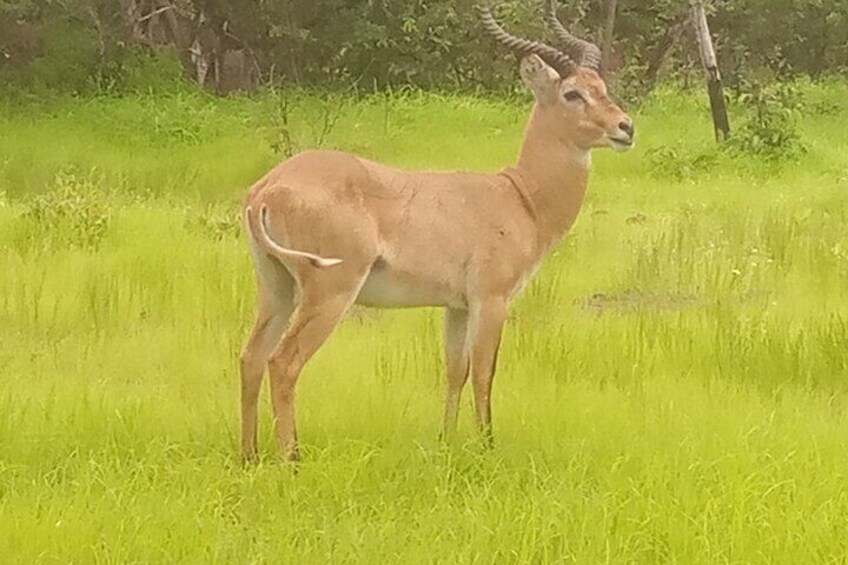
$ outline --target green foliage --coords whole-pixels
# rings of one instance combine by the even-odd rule
[[[285,157],[289,157],[306,148],[321,148],[326,146],[343,113],[347,110],[350,98],[336,94],[328,93],[320,97],[311,96],[306,98],[300,93],[271,88],[267,96],[272,103],[272,110],[263,129],[269,146],[275,154]],[[300,123],[306,126],[299,133],[293,128],[292,113],[297,113]]]
[[[745,76],[745,72],[764,67],[783,76],[802,73],[815,77],[837,73],[848,68],[848,4],[842,0],[716,0],[713,15],[713,27],[720,40],[720,62],[732,82]]]
[[[290,123],[291,104],[290,97],[279,91],[273,90],[271,98],[274,102],[272,112],[269,117],[269,123],[266,128],[266,136],[269,145],[273,152],[284,157],[290,157],[299,151],[300,147],[293,136]]]
[[[654,177],[679,181],[690,181],[714,167],[719,159],[716,151],[698,151],[692,152],[665,145],[660,145],[647,150],[645,154],[645,165]]]
[[[221,241],[227,239],[239,238],[244,228],[244,222],[238,206],[232,203],[224,205],[208,205],[200,210],[192,208],[187,215],[185,226],[187,230],[214,241]]]
[[[176,54],[171,49],[161,49],[153,51],[130,47],[101,70],[97,77],[96,92],[121,94],[132,93],[175,93],[187,89],[183,76],[183,68]]]
[[[516,87],[515,59],[482,34],[472,0],[457,2],[446,0],[294,0],[286,2],[250,2],[248,9],[242,0],[186,0],[178,3],[184,44],[171,49],[135,44],[128,31],[132,26],[122,3],[99,0],[68,0],[61,2],[34,2],[30,0],[6,1],[0,4],[0,75],[7,90],[117,93],[173,89],[176,76],[192,74],[187,48],[199,29],[196,18],[202,9],[221,49],[245,49],[267,83],[341,89],[380,90],[409,85],[419,88],[473,92],[482,88],[509,91]],[[802,74],[818,77],[848,69],[848,4],[841,0],[717,0],[710,16],[723,74],[731,85],[765,68],[782,76]],[[660,73],[686,73],[698,64],[690,29],[685,28],[678,41],[669,43],[669,31],[685,23],[687,2],[663,0],[652,2],[619,2],[615,42],[611,59],[622,98],[635,101],[654,86]],[[537,1],[503,0],[494,4],[498,16],[513,33],[536,39],[552,39],[542,24]],[[576,32],[597,41],[605,18],[605,2],[580,1],[563,3],[560,15]],[[673,62],[662,65],[669,53]]]
[[[744,83],[736,99],[745,110],[745,120],[730,139],[729,147],[748,155],[754,155],[769,159],[790,159],[800,157],[806,150],[797,123],[798,114],[803,109],[802,95],[798,86],[788,82],[780,82],[767,84],[755,83]]]
[[[144,93],[165,93],[185,89],[182,66],[173,49],[165,48],[150,50],[120,42],[103,43],[92,28],[80,25],[76,19],[56,18],[43,23],[37,31],[33,28],[27,33],[37,36],[37,46],[32,53],[12,55],[4,62],[2,58],[2,40],[0,40],[0,79],[5,85],[1,93],[8,94],[13,91],[44,96],[54,93],[66,93],[78,95]]]
[[[111,219],[111,209],[99,184],[90,176],[83,176],[69,172],[57,175],[48,191],[33,198],[29,201],[24,217],[32,224],[33,229],[29,234],[31,245],[51,247],[78,247],[96,250],[108,232]]]
[[[0,0],[0,13],[5,17],[9,17],[17,19],[23,18],[31,14],[34,8],[36,2],[33,0]]]
[[[18,70],[17,75],[24,86],[38,93],[53,91],[67,92],[75,94],[90,93],[100,74],[98,48],[93,30],[79,25],[72,21],[58,19],[46,23],[41,41],[41,52],[26,68]]]

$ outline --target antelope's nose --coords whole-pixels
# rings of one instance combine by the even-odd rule
[[[631,120],[626,120],[619,123],[619,129],[623,132],[627,134],[631,139],[635,136],[635,127]]]

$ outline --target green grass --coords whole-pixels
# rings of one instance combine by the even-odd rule
[[[237,460],[238,404],[237,356],[253,318],[254,278],[239,229],[237,198],[278,159],[270,145],[280,138],[279,99],[215,100],[196,95],[89,100],[0,108],[0,308],[0,554],[4,563],[241,563],[433,562],[448,563],[844,563],[848,552],[848,299],[848,85],[804,86],[808,109],[799,126],[809,150],[798,162],[770,163],[716,151],[702,98],[663,90],[635,113],[640,147],[626,156],[597,152],[589,199],[575,227],[513,307],[494,390],[495,449],[485,452],[474,439],[469,394],[464,396],[457,444],[439,445],[442,390],[439,311],[355,311],[306,369],[299,387],[298,416],[304,459],[297,473],[275,461],[267,399],[263,398],[260,466],[243,470]],[[496,170],[514,160],[527,103],[415,94],[350,100],[293,93],[288,128],[296,146],[310,146],[323,138],[318,124],[326,108],[340,108],[337,123],[323,143],[400,166]]]

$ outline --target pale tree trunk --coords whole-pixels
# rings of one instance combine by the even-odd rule
[[[202,45],[196,38],[190,49],[191,60],[195,67],[195,80],[201,87],[205,86],[207,76],[210,65],[210,56],[204,50]]]
[[[602,41],[602,50],[603,58],[601,66],[602,73],[605,73],[609,68],[610,61],[613,55],[613,42],[618,0],[606,0],[606,15]]]
[[[703,0],[690,0],[692,19],[698,43],[701,60],[707,77],[708,91],[717,140],[721,142],[727,139],[730,134],[730,127],[717,60],[707,21]]]

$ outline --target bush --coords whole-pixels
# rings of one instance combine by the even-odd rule
[[[188,231],[215,241],[222,241],[228,239],[239,239],[244,228],[240,207],[235,205],[211,205],[202,210],[186,218],[185,226]]]
[[[716,164],[718,156],[715,152],[701,152],[693,153],[663,145],[651,149],[646,152],[646,161],[650,174],[656,178],[671,179],[677,181],[690,180],[699,174],[708,170]]]
[[[185,87],[182,64],[172,49],[160,48],[153,50],[134,47],[127,47],[102,66],[96,80],[95,90],[100,93],[113,93],[117,94],[132,93],[172,93],[182,91]]]
[[[92,249],[98,247],[107,234],[111,218],[111,210],[102,191],[90,177],[82,178],[72,173],[60,173],[56,177],[51,190],[30,200],[25,217],[36,224],[36,231],[31,238],[49,246],[62,246]]]
[[[807,151],[797,127],[797,117],[803,106],[798,86],[792,83],[784,83],[776,82],[766,85],[756,82],[745,82],[740,86],[740,90],[736,97],[745,110],[745,118],[743,124],[731,137],[729,147],[738,152],[771,160],[796,158]]]
[[[317,98],[317,104],[306,104],[299,94],[272,88],[269,98],[274,106],[267,117],[267,126],[263,127],[264,136],[273,153],[287,158],[292,156],[305,148],[319,148],[328,146],[329,138],[336,127],[342,114],[350,102],[350,98],[336,94],[329,93]],[[299,114],[300,120],[306,127],[300,130],[308,130],[309,135],[302,134],[298,135],[292,123],[292,117]]]

